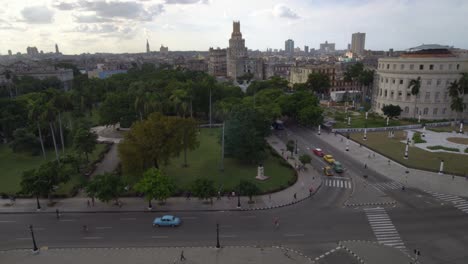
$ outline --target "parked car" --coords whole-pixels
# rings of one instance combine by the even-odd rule
[[[162,226],[168,226],[175,227],[180,225],[181,223],[181,222],[180,218],[170,215],[163,215],[165,216],[155,218],[153,222],[153,226],[159,227]]]
[[[333,164],[335,160],[334,159],[332,155],[324,155],[323,158],[327,163],[332,164]]]
[[[343,168],[342,164],[338,161],[335,161],[332,166],[333,166],[334,171],[338,173],[342,173],[344,171]]]
[[[327,176],[333,176],[332,168],[328,166],[327,166],[323,168],[324,175]]]
[[[320,157],[323,157],[324,155],[323,151],[319,148],[315,148],[312,150],[314,154]]]

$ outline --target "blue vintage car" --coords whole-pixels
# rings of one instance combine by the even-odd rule
[[[180,225],[181,223],[181,222],[180,218],[170,215],[163,215],[165,216],[155,218],[153,222],[153,226],[159,227],[160,226],[168,226],[175,227]]]

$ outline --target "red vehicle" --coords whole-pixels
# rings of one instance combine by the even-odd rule
[[[319,148],[315,148],[312,150],[314,154],[320,157],[323,157],[324,155],[323,151]]]

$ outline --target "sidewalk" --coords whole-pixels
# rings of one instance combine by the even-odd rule
[[[363,164],[367,164],[369,168],[378,172],[391,180],[401,183],[406,186],[439,193],[443,193],[468,197],[468,180],[464,177],[444,175],[440,175],[437,173],[431,172],[408,168],[391,160],[390,165],[387,158],[369,149],[364,146],[360,147],[360,145],[350,139],[349,151],[345,151],[346,145],[346,138],[338,134],[336,137],[332,132],[331,134],[323,133],[320,136],[321,139],[336,147],[340,151],[349,155],[350,158]]]
[[[275,208],[290,205],[310,197],[309,187],[312,187],[314,193],[319,189],[321,182],[319,175],[312,167],[308,166],[308,171],[299,171],[297,182],[291,186],[279,192],[253,197],[255,203],[251,204],[248,203],[248,197],[240,197],[241,208],[237,208],[238,202],[237,197],[230,198],[222,197],[219,201],[215,196],[213,199],[213,204],[201,201],[197,198],[193,197],[189,200],[184,197],[174,197],[167,199],[166,203],[162,205],[153,200],[153,211],[211,211],[234,210],[259,210]],[[41,212],[55,213],[56,209],[62,212],[135,212],[148,211],[147,207],[148,201],[143,198],[133,197],[125,198],[121,198],[122,207],[96,201],[94,206],[88,206],[87,201],[91,199],[84,197],[75,197],[64,199],[53,199],[56,204],[52,207],[47,207],[47,199],[40,199],[42,208]],[[36,199],[17,199],[13,205],[10,205],[10,200],[3,198],[0,202],[0,213],[21,213],[36,212]],[[281,155],[282,150],[286,149],[285,144],[275,136],[271,136],[267,140],[270,145]],[[287,161],[292,165],[299,162],[296,157],[293,159]],[[296,193],[296,199],[293,197]]]
[[[357,258],[361,263],[378,264],[410,263],[414,263],[414,260],[406,253],[402,251],[392,247],[383,245],[375,242],[361,241],[343,241],[338,244],[346,250],[351,254]]]
[[[211,247],[162,247],[140,248],[64,248],[50,249],[44,248],[40,250],[38,254],[34,254],[31,250],[22,250],[0,251],[0,258],[3,263],[30,264],[47,264],[64,263],[71,264],[94,263],[111,263],[115,264],[132,263],[152,263],[177,264],[181,263],[192,264],[215,264],[219,263],[228,264],[248,263],[271,264],[275,263],[282,264],[313,263],[310,259],[302,254],[293,250],[277,247],[251,247],[247,246],[241,247],[228,246],[219,248]]]

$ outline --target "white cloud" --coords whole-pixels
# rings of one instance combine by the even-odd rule
[[[166,0],[165,3],[168,4],[193,4],[200,3],[207,4],[210,2],[207,0]]]
[[[53,22],[53,20],[54,12],[46,7],[44,6],[32,6],[30,7],[25,7],[21,12],[24,22],[32,24],[48,24]]]
[[[300,18],[298,14],[296,13],[291,9],[283,4],[279,4],[275,6],[274,7],[272,11],[273,16],[283,18],[296,19]]]

